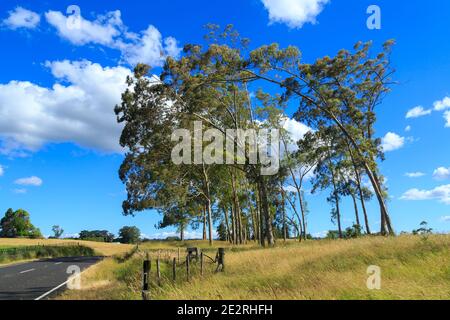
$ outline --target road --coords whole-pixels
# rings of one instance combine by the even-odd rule
[[[71,274],[68,271],[79,269],[82,273],[82,271],[103,259],[99,257],[75,257],[71,258],[61,258],[49,259],[0,267],[0,300],[39,300],[46,299],[60,290],[64,290]]]

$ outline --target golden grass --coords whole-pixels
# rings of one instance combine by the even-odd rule
[[[176,285],[171,283],[170,276],[170,268],[164,264],[162,272],[165,277],[161,288],[153,287],[152,293],[153,299],[176,300],[186,299],[190,300],[213,299],[236,300],[285,299],[294,300],[323,299],[450,299],[450,235],[424,237],[404,236],[393,238],[372,237],[345,241],[311,241],[300,244],[291,242],[286,245],[270,249],[260,249],[250,245],[243,249],[228,249],[226,256],[226,272],[222,274],[213,274],[213,264],[207,263],[205,275],[202,279],[198,273],[198,265],[192,264],[194,276],[190,283],[183,280],[185,276],[181,271]],[[84,290],[67,292],[61,298],[66,299],[140,299],[140,294],[142,257],[136,257],[123,264],[114,259],[108,259],[87,271],[83,278]],[[382,290],[367,290],[367,268],[371,265],[380,266],[382,273]],[[154,245],[146,245],[153,255],[172,249],[167,244],[159,253]],[[185,246],[204,245],[197,242]]]
[[[0,238],[0,248],[4,248],[25,246],[46,245],[74,244],[80,244],[91,248],[95,250],[98,254],[106,256],[118,255],[127,252],[134,247],[130,245],[111,243],[105,243],[88,241],[70,240],[48,239],[20,239]]]

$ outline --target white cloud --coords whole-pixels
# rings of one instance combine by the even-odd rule
[[[407,173],[404,175],[410,178],[419,178],[425,176],[425,173],[419,172],[410,172],[412,173]]]
[[[4,167],[0,165],[0,177],[4,175]]]
[[[412,130],[411,126],[408,125],[405,129],[406,132],[410,132]]]
[[[313,235],[314,238],[326,238],[326,235],[327,237],[329,231],[323,231],[315,233]]]
[[[277,22],[286,24],[291,28],[300,28],[307,23],[316,24],[316,18],[322,11],[324,7],[329,1],[327,0],[261,0],[269,13],[270,22],[273,23]]]
[[[290,185],[285,185],[287,186],[283,186],[284,191],[288,193],[297,193],[297,189],[294,186]]]
[[[158,233],[151,235],[148,236],[144,234],[141,234],[141,237],[154,240],[163,240],[169,237],[180,237],[180,233],[178,232],[160,232],[162,233]],[[184,234],[185,239],[188,240],[202,239],[203,235],[201,232],[195,231],[185,231]],[[217,238],[218,236],[217,232],[213,230],[213,238]]]
[[[139,33],[128,32],[127,27],[123,24],[120,11],[116,10],[103,15],[97,16],[95,20],[91,21],[84,18],[80,15],[79,22],[79,27],[75,27],[71,16],[66,16],[60,12],[56,11],[50,11],[45,14],[47,21],[57,29],[59,35],[73,44],[79,46],[87,44],[97,44],[105,46],[109,48],[120,50],[123,60],[132,66],[138,63],[146,63],[153,67],[162,66],[167,56],[177,57],[181,51],[176,39],[172,37],[163,38],[158,29],[151,25],[145,30]]]
[[[408,119],[412,118],[416,118],[431,114],[432,110],[425,110],[422,106],[418,106],[412,109],[407,112],[406,117]]]
[[[405,142],[405,138],[400,136],[396,133],[388,132],[382,139],[382,148],[384,152],[388,152],[392,151],[397,150],[403,147]]]
[[[33,186],[38,187],[42,185],[43,183],[42,179],[38,177],[34,176],[30,177],[18,179],[14,182],[14,183],[18,185],[29,186]]]
[[[115,105],[121,102],[121,94],[126,88],[126,77],[132,75],[130,70],[122,67],[104,68],[98,64],[87,61],[69,62],[71,61],[46,62],[55,78],[65,84],[55,83],[52,88],[47,88],[28,82],[12,81],[8,84],[0,85],[0,153],[12,155],[38,150],[48,143],[72,142],[80,146],[106,152],[121,152],[122,150],[118,143],[122,127],[117,124],[116,117],[113,110]]]
[[[154,26],[150,25],[135,41],[128,43],[118,43],[118,47],[122,50],[123,59],[132,65],[136,65],[138,63],[145,63],[154,66],[161,66],[167,56],[172,56],[176,57],[180,54],[181,50],[177,45],[176,39],[170,37],[163,40],[160,32]]]
[[[298,141],[303,139],[306,133],[311,132],[309,131],[313,130],[304,124],[299,122],[294,119],[291,119],[287,117],[283,119],[284,123],[282,125],[284,130],[286,130],[291,140],[287,144],[287,150],[292,151],[290,152],[297,150],[298,148],[297,143]],[[284,147],[283,145],[283,150],[285,150]]]
[[[26,194],[27,192],[27,190],[25,189],[15,189],[12,191],[16,194]]]
[[[442,218],[441,216],[441,221],[444,222],[450,222],[450,216],[443,216]]]
[[[450,128],[450,111],[446,111],[444,114],[444,118],[446,121],[446,123],[445,127]]]
[[[450,108],[450,97],[445,97],[445,98],[439,101],[437,101],[433,104],[435,112],[436,111],[442,111],[446,109]]]
[[[32,11],[25,9],[19,6],[14,10],[9,12],[9,17],[3,20],[3,24],[9,28],[15,30],[15,29],[24,28],[33,29],[37,27],[40,21],[40,15]]]
[[[436,169],[433,174],[433,178],[437,180],[445,180],[450,179],[450,168],[441,167],[437,169]]]
[[[403,200],[417,201],[430,200],[438,200],[445,204],[450,205],[450,185],[443,185],[435,188],[431,190],[426,190],[412,189],[405,192],[401,198]]]
[[[85,20],[80,14],[79,21],[79,25],[75,24],[74,16],[66,16],[57,11],[49,11],[45,13],[46,21],[57,29],[59,36],[67,40],[76,45],[84,45],[90,43],[99,44],[109,46],[113,45],[116,37],[120,36],[123,25],[121,18],[121,12],[117,10],[97,17],[94,21]]]

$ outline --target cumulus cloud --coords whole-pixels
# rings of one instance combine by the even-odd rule
[[[450,185],[443,185],[435,188],[431,190],[426,190],[412,189],[405,192],[401,198],[403,200],[416,201],[433,200],[437,200],[442,203],[450,205]]]
[[[446,180],[450,179],[450,168],[441,167],[437,169],[436,169],[433,174],[433,178],[437,180]]]
[[[445,127],[450,128],[450,111],[446,111],[444,114],[444,118],[446,121],[446,123]]]
[[[291,140],[287,145],[287,149],[290,151],[294,151],[298,149],[297,144],[298,141],[303,139],[306,133],[311,132],[309,131],[313,130],[304,124],[299,122],[294,119],[291,119],[286,117],[283,121],[285,122],[282,125],[284,130],[286,130]],[[283,149],[284,151],[284,147],[283,145]]]
[[[405,143],[405,138],[400,136],[396,133],[388,132],[382,139],[382,148],[384,152],[388,152],[392,151],[397,150],[403,147]]]
[[[136,65],[138,63],[145,63],[154,66],[161,66],[167,56],[177,57],[181,53],[181,48],[179,48],[175,38],[169,37],[163,40],[162,36],[158,29],[153,26],[150,26],[139,35],[135,41],[127,43],[125,42],[118,43],[117,46],[122,50],[123,59],[132,65]]]
[[[14,155],[24,152],[37,151],[48,143],[55,143],[70,142],[80,146],[106,152],[122,152],[118,142],[122,127],[117,122],[113,109],[121,100],[121,94],[126,88],[126,77],[132,75],[129,69],[122,67],[104,68],[98,64],[87,61],[78,61],[74,62],[66,61],[48,62],[46,64],[58,82],[49,89],[27,81],[12,81],[7,84],[0,85],[0,153]]]
[[[405,132],[410,132],[412,129],[412,127],[408,125],[405,129]]]
[[[433,106],[435,111],[442,111],[450,108],[450,97],[446,97],[441,100],[435,102]]]
[[[422,107],[422,106],[418,106],[412,109],[407,112],[406,117],[408,119],[412,118],[416,118],[431,114],[432,110],[427,110]]]
[[[43,183],[42,179],[38,177],[34,176],[30,177],[22,178],[16,180],[14,183],[18,185],[27,186],[33,186],[38,187],[42,185]]]
[[[307,23],[316,24],[316,18],[322,11],[324,7],[329,1],[327,0],[261,0],[269,13],[269,18],[271,23],[285,23],[291,28],[300,28]]]
[[[4,168],[1,164],[0,167],[0,177],[4,175]]]
[[[4,25],[13,30],[21,28],[32,29],[36,28],[40,22],[40,15],[32,11],[23,8],[19,6],[14,10],[9,12],[9,17],[2,21]]]
[[[113,45],[116,39],[121,33],[121,28],[123,28],[123,24],[121,18],[121,12],[117,10],[97,17],[94,21],[85,20],[81,15],[77,18],[73,16],[67,16],[57,11],[49,11],[44,14],[48,23],[55,27],[58,32],[59,36],[67,40],[76,45],[84,45],[90,43],[99,44],[109,46]]]
[[[410,172],[412,173],[407,173],[404,175],[410,178],[419,178],[425,176],[425,173],[419,172]]]
[[[153,67],[162,66],[166,57],[170,56],[175,57],[179,55],[181,50],[176,39],[172,37],[163,38],[158,29],[151,25],[145,30],[139,33],[128,32],[121,18],[121,12],[118,10],[103,15],[99,15],[92,21],[86,19],[80,15],[75,22],[73,16],[67,16],[60,12],[56,11],[48,11],[45,15],[48,23],[55,27],[60,37],[64,38],[73,44],[79,46],[87,44],[98,44],[121,52],[123,61],[131,65],[135,65],[138,63],[146,63]]]

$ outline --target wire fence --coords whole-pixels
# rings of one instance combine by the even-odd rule
[[[178,251],[170,250],[160,250],[148,252],[142,252],[143,258],[142,281],[142,296],[143,300],[151,300],[152,289],[160,287],[167,282],[173,285],[181,284],[185,282],[189,282],[194,278],[201,279],[208,274],[214,274],[220,272],[225,272],[225,249],[219,248],[215,254],[214,258],[206,253],[196,248],[188,248],[183,253],[178,247]],[[180,256],[185,253],[186,254],[183,258]],[[151,270],[154,266],[154,271]]]

